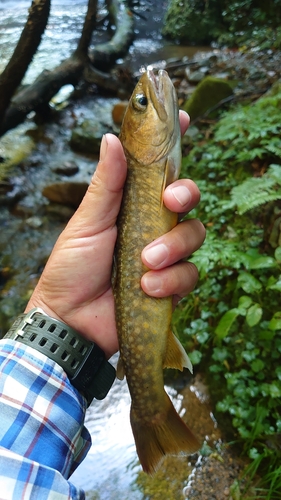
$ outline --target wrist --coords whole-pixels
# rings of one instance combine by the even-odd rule
[[[25,314],[29,313],[32,309],[36,308],[40,308],[41,309],[49,316],[60,321],[66,322],[63,317],[59,316],[54,309],[50,308],[46,302],[38,297],[34,292],[27,305],[24,311]],[[71,326],[73,325],[68,325]]]
[[[78,332],[62,321],[50,316],[42,308],[34,308],[21,315],[16,319],[4,338],[20,342],[38,351],[54,361],[63,368],[73,386],[85,397],[89,405],[93,398],[102,399],[106,396],[115,378],[115,369],[106,361],[105,354],[96,344],[81,337]]]

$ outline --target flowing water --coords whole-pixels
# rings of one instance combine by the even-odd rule
[[[48,203],[41,197],[41,189],[48,182],[55,182],[59,178],[50,170],[50,166],[71,159],[79,163],[79,172],[73,180],[89,182],[97,160],[71,152],[68,144],[73,118],[70,111],[66,111],[64,124],[51,124],[46,127],[43,140],[38,142],[27,168],[24,164],[13,180],[14,184],[24,185],[28,193],[23,202],[26,208],[32,209],[39,216],[28,219],[11,213],[7,207],[1,207],[0,222],[0,248],[7,258],[8,266],[17,277],[9,290],[2,298],[2,311],[9,317],[11,307],[16,310],[18,297],[24,289],[29,295],[59,233],[63,229],[64,223],[55,219],[47,218],[42,208]],[[86,425],[91,434],[93,445],[87,457],[71,478],[72,482],[87,491],[87,499],[98,498],[102,500],[136,500],[144,498],[133,483],[139,470],[129,419],[130,399],[126,383],[116,381],[108,397],[102,402],[95,401],[87,411]],[[49,22],[39,49],[24,79],[24,83],[30,83],[44,69],[52,69],[62,60],[70,55],[77,42],[86,10],[86,0],[53,0]],[[140,17],[136,17],[136,38],[129,55],[131,67],[137,71],[141,65],[170,57],[187,55],[192,56],[199,48],[189,48],[170,45],[163,41],[159,30],[167,2],[159,2],[139,1],[136,11],[148,17],[146,22]],[[0,5],[0,71],[4,68],[12,53],[24,24],[30,2],[26,0],[1,0]],[[76,110],[76,117],[94,115],[97,120],[102,119],[112,126],[110,114],[114,99],[105,99],[97,96]],[[34,127],[30,122],[11,134],[11,149],[20,142],[26,129]],[[178,410],[182,412],[182,395],[174,389],[166,388]],[[107,34],[102,27],[95,35],[93,42],[105,41]],[[9,134],[0,141],[0,148],[10,139]],[[101,3],[99,18],[103,17],[106,12]]]

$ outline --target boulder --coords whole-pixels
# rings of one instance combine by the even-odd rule
[[[99,154],[100,146],[102,137],[107,131],[104,126],[99,123],[92,120],[86,119],[74,128],[71,135],[70,144],[73,149],[86,154]]]
[[[76,209],[80,204],[88,188],[88,184],[84,182],[60,182],[48,185],[43,189],[42,194],[50,201],[56,203],[73,207]]]
[[[122,124],[123,118],[128,105],[128,101],[120,101],[119,103],[115,104],[112,110],[112,118],[115,124],[120,125]]]
[[[227,81],[209,76],[207,76],[200,82],[191,96],[183,105],[183,109],[188,112],[192,120],[200,116],[204,115],[204,113],[212,108],[222,100],[232,95],[233,94],[233,90],[229,82]]]
[[[56,173],[61,174],[59,175],[69,176],[69,177],[74,175],[79,172],[79,168],[78,166],[74,160],[66,160],[66,161],[59,165],[55,165],[51,167],[51,170]]]

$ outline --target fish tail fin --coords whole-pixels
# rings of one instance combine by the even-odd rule
[[[187,455],[195,452],[201,447],[197,439],[183,421],[176,411],[168,395],[165,393],[164,411],[159,412],[150,422],[135,418],[133,407],[131,410],[131,424],[135,440],[136,447],[140,462],[144,471],[149,474],[153,474],[158,468],[165,455],[175,455],[182,454]]]

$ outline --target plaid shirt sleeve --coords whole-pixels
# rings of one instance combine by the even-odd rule
[[[71,384],[62,368],[53,361],[37,351],[18,342],[4,339],[0,342],[0,491],[1,500],[64,500],[70,499],[81,500],[85,498],[83,491],[77,489],[67,479],[84,458],[91,444],[90,435],[83,425],[86,408],[86,401]]]

